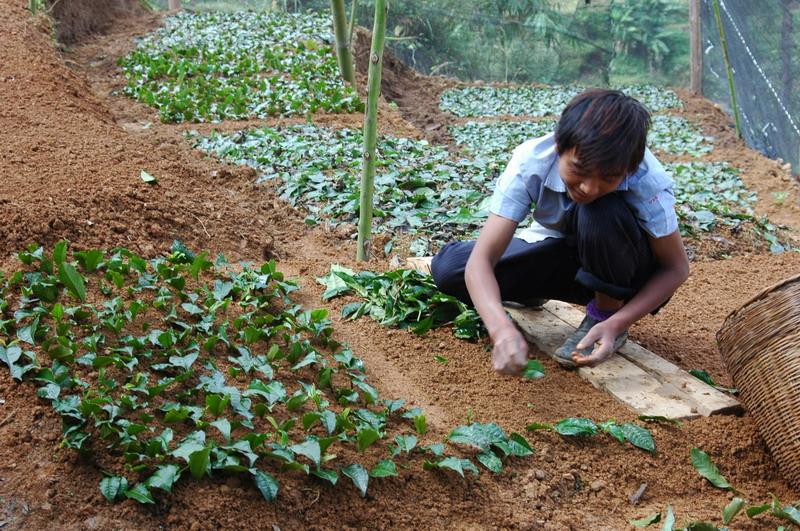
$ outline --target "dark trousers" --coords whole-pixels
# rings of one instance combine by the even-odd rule
[[[633,213],[619,194],[611,193],[585,205],[574,204],[568,215],[568,226],[571,230],[565,238],[550,238],[531,244],[519,238],[514,237],[495,268],[495,273],[503,300],[523,303],[534,298],[551,299],[586,305],[599,292],[621,300],[630,300],[653,274],[657,266],[646,235],[639,225]],[[464,274],[467,261],[474,246],[475,241],[457,241],[445,245],[433,259],[431,267],[433,278],[439,289],[460,299],[468,304],[472,304],[465,285]]]

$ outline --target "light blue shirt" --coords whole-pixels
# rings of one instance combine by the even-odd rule
[[[498,179],[490,204],[489,211],[494,214],[521,223],[533,209],[533,222],[531,227],[518,236],[528,241],[538,241],[547,237],[562,237],[568,231],[566,213],[574,203],[568,195],[566,186],[558,172],[558,155],[556,151],[554,132],[528,141],[516,147],[507,167]],[[647,233],[656,238],[667,236],[678,230],[678,220],[675,211],[675,198],[672,190],[673,182],[657,159],[647,148],[644,159],[636,172],[627,176],[617,189],[636,215],[640,225]]]

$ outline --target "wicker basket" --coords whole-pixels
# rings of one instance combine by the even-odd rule
[[[796,275],[766,289],[728,316],[716,336],[720,350],[734,383],[740,391],[740,398],[750,413],[785,478],[796,487],[800,489],[800,275]]]

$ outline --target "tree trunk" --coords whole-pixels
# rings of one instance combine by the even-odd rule
[[[169,0],[168,5],[168,9],[172,11],[173,10],[180,10],[181,8],[181,0]]]
[[[386,18],[388,7],[387,0],[376,0],[368,77],[368,94],[364,127],[364,147],[360,199],[359,224],[357,247],[357,260],[363,261],[368,260],[370,254],[374,180],[378,116],[378,101],[380,93]]]
[[[350,49],[350,45],[348,37],[348,30],[345,12],[344,0],[331,0],[331,6],[336,43],[337,55],[341,73],[343,79],[355,87],[355,77]]]
[[[742,132],[740,122],[740,117],[733,76],[733,72],[730,61],[726,37],[720,11],[720,5],[719,0],[713,0],[713,5],[716,22],[718,29],[723,53],[723,57],[726,69],[730,93],[732,110],[734,115],[736,131],[739,138],[742,138]]]

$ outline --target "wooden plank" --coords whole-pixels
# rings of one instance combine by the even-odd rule
[[[411,257],[406,259],[406,264],[408,268],[417,270],[424,273],[431,274],[431,267],[432,257]]]
[[[719,414],[738,414],[743,410],[738,400],[708,385],[677,366],[630,340],[617,353],[643,370],[651,374],[664,384],[669,384],[679,391],[695,404],[697,411],[704,416],[709,416]],[[543,308],[549,312],[560,318],[570,325],[576,327],[580,324],[584,316],[583,312],[566,303],[555,301],[549,301]]]
[[[595,368],[580,368],[576,373],[597,388],[604,390],[626,405],[643,415],[656,415],[682,419],[741,412],[741,405],[736,399],[711,387],[664,359],[629,340],[615,356]],[[521,329],[529,341],[551,356],[583,319],[584,313],[568,304],[557,301],[548,301],[542,310],[506,307],[509,314]],[[430,274],[431,257],[415,257],[407,259],[407,266]]]
[[[660,382],[650,374],[620,356],[615,356],[595,368],[579,368],[577,374],[588,381],[595,387],[605,391],[616,399],[641,415],[663,416],[678,419],[690,419],[700,416],[694,405],[689,401],[675,388],[671,385]],[[541,350],[551,356],[574,329],[558,317],[547,311],[511,308],[506,307],[507,311],[523,332],[527,339]]]

